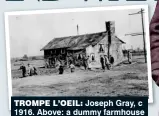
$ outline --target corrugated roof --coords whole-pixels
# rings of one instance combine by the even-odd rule
[[[65,37],[55,38],[52,40],[45,46],[40,50],[44,50],[55,49],[62,48],[67,48],[71,50],[76,50],[83,49],[90,45],[95,45],[103,39],[107,34],[107,32],[100,32],[98,33],[89,34],[81,35],[73,36]],[[126,43],[124,42],[118,38],[121,43]]]

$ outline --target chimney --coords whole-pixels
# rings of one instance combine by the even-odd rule
[[[79,35],[79,28],[77,24],[77,35]]]
[[[110,50],[111,42],[112,34],[116,33],[115,32],[115,22],[109,21],[107,22],[105,22],[106,27],[106,31],[108,34],[108,52],[107,53],[109,59],[110,57]]]
[[[111,33],[109,34],[114,34],[115,32],[115,22],[113,21],[107,21],[106,24],[106,31],[110,30]]]

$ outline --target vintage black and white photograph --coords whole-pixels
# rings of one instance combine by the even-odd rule
[[[27,11],[9,12],[5,14],[6,40],[8,75],[9,88],[12,96],[149,96],[152,100],[151,79],[151,74],[149,37],[148,16],[148,10],[147,6],[120,6],[118,7],[107,7],[67,9],[36,11]]]

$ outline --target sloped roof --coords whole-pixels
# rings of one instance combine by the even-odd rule
[[[117,37],[118,36],[114,36],[122,43],[125,44],[125,42]]]
[[[73,36],[65,37],[55,38],[52,40],[45,46],[40,50],[44,50],[55,49],[62,48],[67,48],[71,50],[77,50],[85,48],[90,45],[95,45],[103,39],[107,34],[107,32],[100,32],[98,33],[89,34],[81,35]],[[125,43],[123,41],[116,37],[121,43]]]

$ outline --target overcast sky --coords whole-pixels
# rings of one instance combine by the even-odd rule
[[[135,15],[131,16],[127,14],[139,12],[138,11],[141,9],[137,9],[133,10],[122,10],[114,11],[116,10],[110,11],[99,11],[68,13],[57,13],[43,14],[25,15],[9,16],[9,29],[10,39],[11,57],[22,57],[25,53],[29,56],[43,55],[43,51],[39,50],[44,47],[44,46],[55,37],[61,37],[68,36],[77,35],[77,23],[79,26],[79,34],[93,33],[105,31],[106,29],[105,25],[105,21],[115,21],[116,35],[122,40],[126,42],[125,48],[130,48],[132,45],[133,49],[138,47],[143,48],[143,40],[142,36],[125,36],[125,34],[129,33],[142,32],[141,19],[141,15]]]

